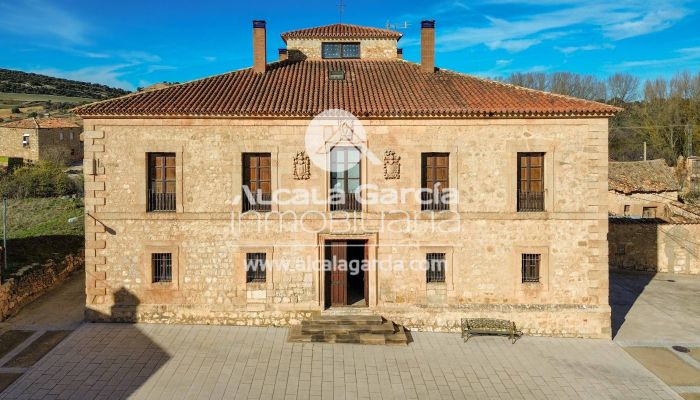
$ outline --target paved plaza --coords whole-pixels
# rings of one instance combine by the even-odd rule
[[[111,398],[131,396],[146,399],[199,398],[221,398],[282,399],[286,398],[389,399],[397,398],[558,399],[675,399],[674,393],[611,341],[599,340],[525,338],[513,346],[505,338],[477,338],[466,344],[456,334],[414,333],[414,342],[406,347],[311,344],[291,344],[286,342],[287,329],[216,326],[192,326],[85,324],[4,392],[0,398]]]
[[[66,321],[54,320],[54,313],[49,312],[52,296],[63,300],[76,283],[69,283],[23,311],[20,315],[2,325],[2,329],[31,328],[76,329],[71,334],[32,366],[25,368],[0,368],[0,372],[22,373],[1,395],[0,399],[31,398],[54,399],[67,398],[114,398],[163,399],[184,398],[317,399],[422,399],[426,398],[525,399],[680,399],[679,392],[689,399],[688,387],[668,386],[649,369],[663,377],[665,372],[645,363],[643,346],[668,347],[679,338],[684,345],[696,345],[697,291],[700,279],[657,275],[654,279],[623,275],[614,277],[612,295],[617,323],[615,341],[525,337],[512,346],[506,338],[480,337],[464,343],[458,334],[412,332],[412,343],[405,347],[296,343],[286,343],[286,328],[136,324],[80,324],[75,320],[76,312],[63,301],[56,300],[66,311]],[[661,319],[645,328],[643,321]],[[5,363],[19,348],[1,359]]]

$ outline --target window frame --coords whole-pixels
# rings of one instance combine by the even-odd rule
[[[267,272],[268,268],[267,261],[267,253],[255,251],[256,252],[245,252],[245,268],[246,284],[263,284],[267,283]],[[261,262],[262,268],[257,270],[257,268],[253,271],[249,268],[251,261]]]
[[[442,195],[438,195],[439,200],[435,203],[433,195],[434,195],[435,183],[439,183],[444,181],[444,186],[440,185],[439,190],[441,191],[449,189],[450,181],[450,153],[446,152],[425,152],[421,154],[421,187],[422,191],[421,200],[421,211],[448,211],[450,208],[450,201],[448,198],[445,204],[441,201]],[[446,176],[445,180],[437,179],[438,169],[444,169]],[[440,159],[445,159],[447,163],[443,166],[438,166],[436,161]],[[433,158],[433,164],[429,170],[428,166],[428,160]],[[431,170],[432,179],[428,179],[428,171]],[[429,187],[428,180],[432,181],[433,185]],[[425,192],[428,188],[431,192]]]
[[[362,204],[359,200],[361,194],[359,190],[349,191],[350,183],[351,180],[357,180],[357,188],[359,189],[363,183],[363,179],[362,175],[363,171],[362,159],[363,155],[360,149],[352,145],[342,145],[332,147],[328,154],[329,171],[328,175],[329,195],[329,207],[330,211],[351,211],[362,212]],[[348,160],[350,152],[356,152],[358,161],[357,164],[358,169],[357,178],[350,178],[348,173],[351,168],[347,168],[350,164]],[[337,163],[337,155],[340,150],[344,153],[343,170],[343,178],[338,178],[335,171]],[[344,201],[341,205],[332,201],[333,196],[338,196],[334,183],[342,180],[342,196],[344,196]]]
[[[447,254],[443,252],[430,252],[426,254],[426,284],[445,284],[447,281],[446,277],[447,275]],[[437,264],[438,268],[431,268]]]
[[[657,218],[658,208],[657,206],[645,206],[643,207],[642,208],[642,212],[641,217],[644,219],[653,219]],[[648,211],[653,211],[653,215],[648,215]]]
[[[521,253],[521,281],[523,284],[540,283],[541,277],[542,254],[538,253]]]
[[[516,156],[517,160],[517,171],[516,206],[517,212],[546,212],[546,197],[545,166],[546,152],[533,151],[531,152],[517,152]],[[533,182],[538,183],[541,189],[540,191],[535,191],[531,190]],[[539,169],[539,179],[533,178],[533,171]],[[539,159],[539,165],[532,165],[532,159]],[[527,164],[523,166],[523,158],[527,159]],[[523,177],[523,168],[527,172]],[[523,188],[523,182],[526,182],[526,188]]]
[[[151,252],[151,284],[172,284],[173,280],[173,253],[169,252]],[[158,272],[160,268],[168,272],[166,273]],[[159,266],[157,262],[161,262],[165,264],[164,266]]]
[[[321,42],[321,59],[334,59],[336,60],[341,59],[361,59],[361,42]],[[339,53],[339,57],[327,57],[325,51],[325,47],[329,45],[339,45],[340,47]],[[344,53],[344,48],[347,46],[357,46],[357,56],[347,57]]]
[[[177,200],[178,202],[177,189],[178,184],[177,175],[177,153],[173,152],[147,152],[147,174],[146,197],[146,208],[148,213],[172,213],[177,212]],[[159,167],[156,165],[156,161],[159,157],[163,157],[164,163]],[[154,184],[161,185],[162,192],[158,193],[154,191]],[[157,168],[162,168],[161,175],[161,180],[155,177]],[[172,179],[168,179],[168,169],[172,169],[174,175]],[[168,159],[172,157],[172,165],[168,166]],[[172,184],[172,192],[168,191],[168,184]],[[159,200],[157,195],[163,195],[163,199]]]
[[[241,182],[242,198],[242,212],[247,212],[251,211],[260,212],[271,212],[272,208],[271,200],[272,188],[272,154],[263,152],[244,152],[242,155],[242,178]],[[262,200],[268,202],[260,204],[251,204],[245,194],[244,187],[247,186],[257,199],[257,192],[260,191]],[[255,178],[251,181],[251,160],[255,159]],[[268,178],[263,180],[261,176],[264,169],[268,169]],[[260,165],[263,159],[268,159],[268,165]],[[259,187],[267,184],[269,191],[265,191]],[[256,188],[254,192],[250,184],[254,184]]]

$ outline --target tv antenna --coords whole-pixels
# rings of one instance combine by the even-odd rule
[[[344,11],[346,6],[344,0],[340,0],[338,5],[337,5],[339,12],[339,22],[342,23]]]
[[[389,20],[387,20],[386,23],[386,29],[395,30],[401,29],[405,30],[409,28],[410,24],[409,25],[408,21],[404,21],[401,23],[393,23]]]

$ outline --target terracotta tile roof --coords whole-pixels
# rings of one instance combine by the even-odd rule
[[[142,92],[78,107],[73,111],[80,116],[112,116],[135,117],[145,116],[234,117],[311,117],[323,111],[334,108],[343,109],[359,117],[499,118],[522,117],[577,117],[582,116],[605,117],[613,115],[621,109],[604,104],[532,90],[444,70],[438,70],[434,73],[423,72],[418,64],[400,60],[318,60],[288,61],[269,64],[266,73],[258,74],[249,68],[152,91]],[[344,70],[345,80],[329,80],[328,75],[331,70]]]
[[[301,39],[331,39],[354,38],[377,39],[399,39],[403,36],[401,32],[384,29],[340,23],[329,25],[309,28],[286,32],[281,34],[282,39],[286,42],[288,38]]]
[[[678,181],[674,173],[674,169],[668,166],[664,159],[630,162],[609,162],[609,174],[608,185],[609,189],[626,194],[635,193],[654,193],[678,190]]]
[[[46,118],[28,118],[11,122],[1,125],[3,127],[10,128],[31,129],[35,129],[39,128],[43,129],[62,128],[76,128],[80,126],[70,119],[64,118],[48,117]]]

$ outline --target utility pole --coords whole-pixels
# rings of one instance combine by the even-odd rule
[[[689,122],[686,126],[687,142],[687,153],[686,157],[689,157],[693,155],[693,133],[692,126]]]
[[[643,142],[643,160],[646,161],[647,159],[647,144],[646,142],[647,141]]]
[[[0,270],[0,283],[4,282],[4,274],[7,269],[7,199],[3,197],[3,264]]]

